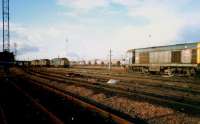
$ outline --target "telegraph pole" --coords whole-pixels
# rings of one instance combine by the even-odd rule
[[[110,48],[109,55],[109,71],[111,71],[111,70],[112,62],[111,64],[112,56],[112,50]]]

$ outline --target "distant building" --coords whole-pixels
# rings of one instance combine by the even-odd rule
[[[93,65],[97,65],[97,59],[92,59],[94,60],[90,60],[92,66]]]
[[[70,61],[70,65],[76,65],[78,63],[75,61]]]
[[[77,64],[80,65],[85,65],[86,63],[86,61],[84,60],[80,60],[82,61],[77,61]]]
[[[104,65],[104,61],[100,59],[97,59],[96,61],[97,65]]]
[[[112,65],[120,66],[121,64],[121,59],[112,59],[111,61]]]
[[[86,63],[86,65],[91,65],[91,61],[89,60],[87,60]]]

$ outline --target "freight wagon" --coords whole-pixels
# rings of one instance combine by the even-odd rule
[[[69,67],[70,63],[68,59],[66,58],[55,58],[50,61],[50,65],[53,67]]]
[[[146,48],[132,49],[127,51],[126,67],[128,68],[128,71],[148,73],[151,72],[155,72],[163,74],[173,75],[176,74],[193,75],[197,73],[200,69],[200,42],[195,42],[197,43],[190,43],[180,44],[165,46],[152,47]]]
[[[34,60],[31,61],[30,65],[34,67],[69,67],[69,60],[66,58],[55,58],[51,60],[48,59]]]
[[[17,61],[15,62],[16,66],[25,67],[29,67],[31,65],[31,61]]]
[[[50,63],[50,60],[46,59],[43,59],[39,60],[32,60],[30,65],[36,67],[49,67]]]
[[[31,66],[38,67],[36,66],[40,66],[40,60],[32,60],[31,62]]]
[[[50,65],[50,60],[48,59],[42,59],[39,61],[39,65],[42,67],[49,67]]]

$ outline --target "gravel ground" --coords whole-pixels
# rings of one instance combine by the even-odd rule
[[[111,107],[115,109],[123,112],[130,115],[130,116],[134,117],[136,116],[141,118],[147,120],[148,123],[153,124],[200,124],[200,117],[197,117],[180,112],[178,112],[170,108],[160,106],[156,105],[143,101],[138,101],[126,98],[127,97],[121,97],[116,95],[110,96],[106,94],[99,92],[94,91],[91,89],[86,89],[88,88],[78,86],[61,83],[56,82],[54,81],[50,81],[33,76],[31,76],[25,75],[29,78],[37,80],[41,82],[50,84],[59,88],[70,92],[82,96],[89,98],[103,104]],[[23,73],[18,70],[16,71],[15,69],[15,74],[20,73],[18,74]]]

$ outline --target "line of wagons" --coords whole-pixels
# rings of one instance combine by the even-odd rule
[[[194,75],[198,72],[199,74],[200,68],[200,42],[197,42],[193,43],[189,43],[172,45],[164,46],[152,47],[144,48],[132,49],[127,51],[127,58],[126,67],[127,67],[129,71],[138,72],[148,73],[150,72],[165,73],[169,75],[180,74],[190,75]]]
[[[38,60],[26,61],[18,61],[15,63],[19,66],[36,67],[61,67],[66,68],[70,66],[70,63],[68,59],[66,58],[52,58],[54,59],[49,60],[51,59],[42,59]]]

